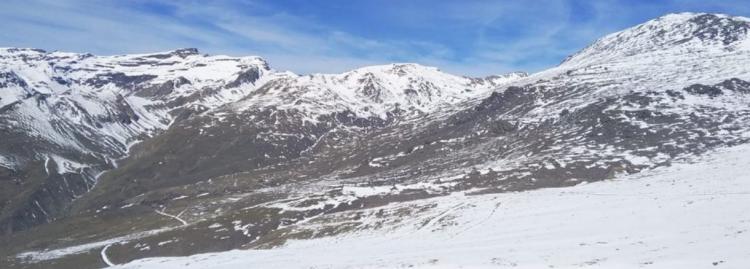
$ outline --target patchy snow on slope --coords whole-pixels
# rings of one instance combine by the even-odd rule
[[[17,258],[24,259],[32,262],[36,262],[54,259],[74,254],[84,253],[99,248],[106,247],[113,244],[127,241],[149,236],[150,235],[158,234],[164,232],[174,229],[175,228],[160,228],[136,233],[111,239],[63,248],[51,250],[37,251],[30,251],[21,253],[17,255]]]
[[[430,211],[410,216],[397,226],[378,230],[367,230],[341,236],[304,241],[295,241],[279,248],[267,250],[240,250],[175,258],[153,258],[134,261],[118,268],[466,268],[683,268],[748,268],[750,262],[750,217],[750,178],[745,169],[750,163],[750,146],[744,145],[711,154],[694,163],[682,163],[604,182],[584,184],[573,187],[491,195],[469,196],[459,193],[444,197],[393,205],[388,207],[416,208],[427,205],[435,205]]]
[[[78,172],[82,169],[89,166],[65,158],[54,154],[49,154],[48,158],[54,161],[57,167],[57,174],[72,173]],[[47,161],[45,164],[45,168],[49,167]]]
[[[0,156],[0,166],[5,167],[10,169],[14,169],[16,167],[16,163],[9,157],[8,157],[1,155]]]

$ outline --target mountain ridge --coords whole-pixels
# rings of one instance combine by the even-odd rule
[[[17,187],[40,176],[24,175],[42,165],[49,178],[62,178],[67,182],[66,174],[85,173],[69,180],[80,182],[80,186],[68,191],[57,185],[49,186],[44,182],[29,183],[43,189],[59,189],[62,194],[45,196],[61,196],[53,201],[43,198],[23,198],[29,202],[22,214],[4,209],[1,223],[10,219],[35,219],[39,223],[51,220],[64,209],[52,209],[36,205],[51,203],[65,205],[93,187],[99,174],[118,165],[115,160],[125,157],[131,145],[166,130],[178,118],[195,113],[203,113],[256,95],[255,90],[268,84],[280,81],[297,85],[297,91],[274,94],[262,100],[247,100],[245,106],[269,106],[268,98],[277,106],[298,106],[301,101],[294,94],[302,94],[313,109],[305,118],[314,122],[316,117],[334,112],[354,111],[357,116],[386,118],[397,106],[424,114],[428,104],[448,104],[460,99],[466,99],[461,89],[451,94],[450,99],[432,97],[442,95],[442,91],[419,74],[426,73],[443,78],[454,86],[443,88],[479,88],[471,85],[488,84],[481,89],[486,92],[499,83],[523,75],[519,73],[507,78],[471,79],[445,74],[434,68],[413,64],[399,64],[365,67],[341,74],[318,74],[303,76],[272,70],[264,59],[256,56],[238,57],[200,54],[197,49],[180,49],[164,52],[140,54],[105,56],[60,52],[48,52],[37,49],[4,48],[0,50],[5,89],[0,96],[0,111],[4,112],[3,126],[9,133],[6,137],[46,141],[48,145],[32,151],[9,148],[0,149],[1,163]],[[399,81],[399,91],[379,84]],[[408,99],[401,94],[408,90],[413,92]],[[411,81],[418,80],[428,84],[412,85]],[[370,76],[369,85],[364,82],[364,76]],[[53,164],[58,170],[49,170]],[[103,143],[90,143],[99,140]]]

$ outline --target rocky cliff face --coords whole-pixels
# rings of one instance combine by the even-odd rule
[[[484,78],[458,77],[416,64],[397,64],[362,68],[341,74],[298,75],[274,71],[261,59],[200,55],[192,49],[159,54],[102,57],[12,49],[5,49],[0,116],[4,142],[0,144],[0,174],[11,191],[2,194],[5,229],[9,232],[26,229],[63,215],[67,218],[8,236],[11,242],[25,242],[2,250],[14,254],[28,249],[61,248],[103,239],[89,248],[64,255],[53,251],[29,252],[10,258],[17,265],[33,262],[91,266],[100,262],[92,252],[108,244],[116,263],[151,256],[180,255],[231,249],[274,246],[288,239],[311,238],[371,227],[367,219],[335,220],[330,214],[356,210],[461,191],[475,194],[570,186],[662,166],[717,148],[749,142],[750,135],[750,42],[747,36],[748,19],[723,15],[689,13],[668,15],[604,37],[556,67],[532,75],[514,74]],[[87,227],[63,242],[53,235],[73,225]]]

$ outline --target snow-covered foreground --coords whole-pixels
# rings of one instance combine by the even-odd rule
[[[750,268],[750,146],[740,146],[711,154],[692,164],[680,164],[600,183],[585,184],[574,187],[505,194],[473,196],[455,195],[392,206],[397,207],[412,207],[434,203],[438,204],[426,215],[411,216],[407,223],[393,229],[385,229],[312,240],[292,242],[283,247],[269,250],[240,250],[175,258],[154,258],[135,261],[119,268],[400,268],[404,267],[445,268],[494,268],[498,267],[541,268]]]

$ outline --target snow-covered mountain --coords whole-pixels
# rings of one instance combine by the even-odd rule
[[[168,53],[102,57],[6,48],[2,91],[0,122],[2,140],[15,142],[0,144],[1,176],[17,179],[0,182],[8,186],[2,216],[10,233],[10,244],[0,249],[14,266],[94,266],[126,262],[145,257],[183,255],[242,248],[265,248],[283,245],[289,240],[317,238],[391,227],[421,213],[399,207],[406,200],[421,205],[424,198],[451,199],[451,194],[503,193],[602,181],[696,160],[694,156],[750,142],[750,21],[746,18],[712,14],[681,13],[668,15],[604,37],[566,60],[558,66],[532,75],[519,73],[483,78],[465,78],[413,63],[366,67],[341,74],[300,75],[272,70],[258,57],[239,58],[200,55],[194,50],[180,50]],[[441,213],[418,222],[450,224]],[[61,237],[60,232],[74,226],[86,228]],[[38,227],[57,216],[66,217]]]
[[[714,14],[679,13],[667,15],[619,32],[609,34],[577,53],[569,57],[559,66],[540,72],[519,83],[543,82],[537,84],[552,87],[571,85],[591,85],[600,88],[592,97],[603,97],[634,92],[678,90],[692,84],[715,84],[731,78],[747,79],[748,68],[746,64],[750,58],[750,39],[748,33],[750,22],[748,18]],[[566,100],[565,105],[577,105],[573,102],[587,102],[594,98]],[[561,106],[550,112],[559,112]]]
[[[678,13],[680,14],[670,14],[623,31],[607,35],[581,51],[573,55],[564,61],[565,65],[598,63],[632,57],[643,59],[645,55],[657,56],[663,59],[669,57],[682,58],[696,56],[704,53],[727,54],[738,51],[747,50],[750,46],[747,36],[750,29],[750,19],[742,17],[735,17],[719,14]]]
[[[233,104],[233,108],[241,110],[251,107],[274,105],[281,109],[290,108],[307,111],[310,115],[322,115],[337,111],[350,111],[359,117],[368,117],[373,116],[386,119],[388,113],[397,110],[409,110],[419,113],[427,113],[442,109],[455,104],[487,95],[500,86],[527,75],[523,73],[513,73],[505,75],[482,78],[461,77],[441,72],[439,69],[415,64],[391,64],[387,65],[365,67],[341,74],[315,74],[278,80],[266,85],[261,89],[249,95],[240,102]]]
[[[261,83],[276,76],[259,57],[232,58],[225,56],[203,56],[193,49],[178,50],[166,53],[100,57],[87,54],[62,53],[28,49],[0,48],[0,72],[2,79],[2,89],[0,99],[0,129],[3,139],[0,149],[3,183],[1,225],[8,232],[55,219],[72,200],[90,190],[96,182],[97,175],[116,166],[115,160],[126,156],[129,146],[168,127],[179,114],[189,110],[207,109],[240,99],[255,88],[255,82]]]
[[[101,172],[116,167],[116,160],[126,156],[130,146],[148,137],[153,137],[168,128],[177,118],[192,113],[200,113],[228,105],[227,111],[243,111],[251,107],[275,106],[282,110],[288,107],[304,111],[305,117],[314,121],[318,115],[339,111],[353,111],[359,116],[374,116],[386,118],[386,113],[401,109],[424,113],[489,93],[498,86],[524,75],[520,74],[474,79],[450,75],[433,68],[410,64],[368,67],[339,75],[318,74],[306,76],[272,70],[264,60],[258,57],[236,57],[201,55],[196,49],[184,49],[161,53],[113,56],[52,52],[30,49],[0,48],[0,76],[2,80],[0,95],[0,123],[5,141],[0,147],[0,160],[8,191],[0,196],[5,201],[0,222],[4,230],[15,230],[52,220],[59,216],[67,204],[92,188]]]

